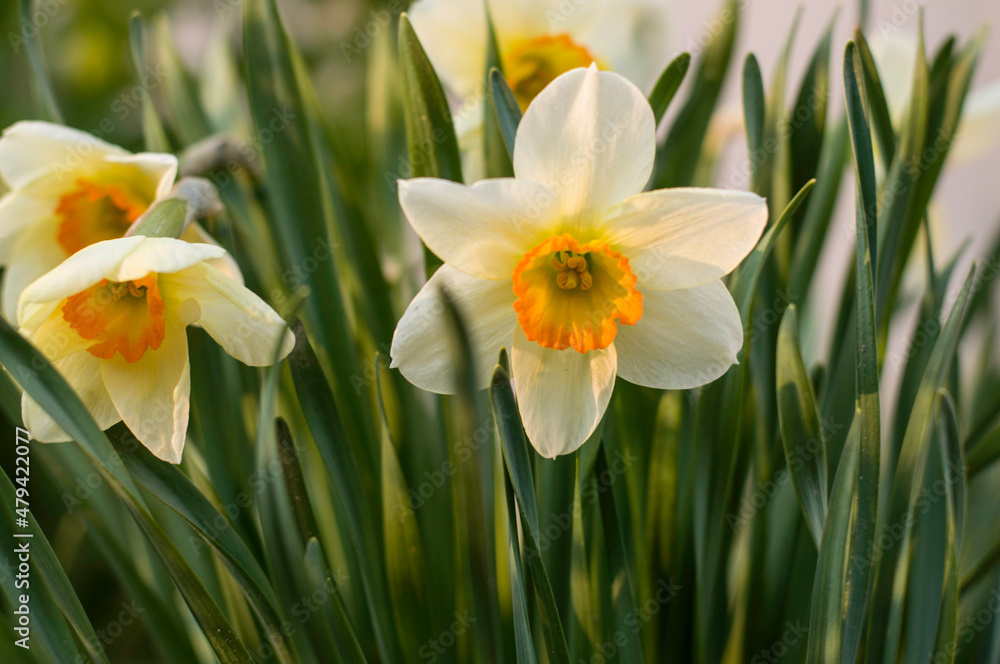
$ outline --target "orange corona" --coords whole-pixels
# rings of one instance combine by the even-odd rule
[[[160,346],[165,336],[164,303],[159,291],[156,273],[151,273],[144,278],[123,282],[113,282],[105,280],[66,299],[62,306],[63,319],[84,339],[95,341],[87,350],[90,354],[102,359],[111,359],[117,351],[129,363],[138,362],[149,348],[157,350]]]
[[[148,202],[130,192],[127,187],[111,184],[103,184],[85,179],[78,179],[77,188],[61,197],[55,212],[60,220],[57,235],[58,243],[71,255],[83,248],[97,242],[122,237],[131,225],[148,208]]]
[[[571,234],[562,234],[547,239],[525,254],[513,272],[513,289],[517,299],[514,305],[520,326],[528,339],[546,347],[561,350],[571,347],[581,353],[607,347],[614,341],[618,324],[634,325],[642,317],[642,295],[636,288],[636,280],[626,257],[610,248],[605,242],[596,241],[580,244]]]
[[[550,35],[514,42],[507,50],[503,57],[504,71],[509,85],[523,112],[539,92],[561,74],[572,69],[589,66],[595,59],[586,48],[575,43],[567,34]]]

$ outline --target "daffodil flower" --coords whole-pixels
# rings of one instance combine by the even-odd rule
[[[479,386],[487,386],[501,347],[510,347],[515,391],[528,437],[545,458],[573,452],[594,432],[610,400],[616,374],[631,383],[662,389],[685,389],[703,385],[721,376],[736,360],[744,338],[739,312],[722,279],[753,249],[767,221],[767,201],[751,193],[685,187],[641,193],[652,172],[655,148],[654,114],[639,89],[623,77],[592,67],[562,74],[531,102],[518,128],[513,156],[515,178],[484,180],[470,187],[428,177],[400,182],[400,201],[406,217],[423,241],[444,263],[413,300],[397,325],[391,348],[392,363],[411,383],[435,393],[453,393],[454,344],[446,330],[440,294],[443,288],[454,300],[468,328]]]
[[[427,54],[445,86],[463,101],[454,114],[467,182],[482,179],[483,164],[482,107],[488,40],[486,13],[487,6],[495,29],[502,68],[507,81],[523,110],[546,85],[566,71],[596,63],[602,69],[617,72],[645,89],[651,87],[669,60],[671,17],[667,0],[485,0],[418,0],[409,10],[408,15]]]
[[[133,236],[99,242],[83,248],[23,290],[18,307],[20,330],[51,362],[77,392],[103,430],[122,420],[157,457],[176,464],[181,460],[189,414],[190,375],[186,331],[187,325],[198,324],[232,356],[250,366],[265,366],[290,352],[294,339],[277,313],[250,291],[208,263],[223,256],[221,247],[173,239]],[[67,441],[70,437],[25,393],[22,402],[22,418],[35,439],[46,442]]]
[[[81,249],[97,242],[122,237],[155,201],[170,194],[179,165],[174,155],[147,153],[133,154],[86,133],[55,124],[27,121],[10,126],[0,139],[0,176],[11,190],[0,199],[0,265],[5,266],[1,296],[4,318],[15,321],[19,295],[26,286]],[[192,242],[215,243],[197,224],[191,224],[181,238]],[[238,268],[227,256],[215,265],[234,278],[241,280]]]

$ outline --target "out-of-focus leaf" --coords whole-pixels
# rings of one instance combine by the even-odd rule
[[[154,152],[171,152],[170,145],[154,104],[150,91],[146,88],[142,97],[141,105],[143,133],[146,151]],[[142,15],[135,11],[131,17],[129,23],[130,51],[135,74],[141,86],[147,75],[145,27]]]
[[[951,644],[957,643],[959,585],[958,566],[962,543],[962,532],[964,524],[966,492],[966,478],[957,418],[952,401],[946,392],[940,391],[935,403],[936,437],[940,454],[941,477],[946,491],[944,541],[945,550],[943,594],[937,631],[933,649],[934,657],[940,652],[949,657]],[[933,601],[934,597],[928,597],[928,602]]]
[[[323,610],[327,618],[327,624],[331,627],[337,647],[336,652],[343,664],[368,664],[352,627],[335,580],[330,573],[318,539],[312,538],[307,542],[305,553],[305,570],[310,586],[317,588],[328,588],[330,593],[330,601],[323,604]]]
[[[827,468],[825,447],[819,423],[819,414],[812,386],[802,360],[799,342],[797,312],[794,305],[788,305],[779,330],[777,354],[777,401],[781,433],[786,461],[803,512],[818,549],[822,538],[827,506]]]
[[[689,95],[668,133],[665,143],[657,152],[655,169],[653,180],[655,189],[691,185],[704,140],[729,67],[739,23],[742,4],[739,0],[728,0],[718,16],[719,30],[713,34],[710,42],[703,50]]]
[[[43,49],[38,36],[39,31],[37,23],[33,23],[38,3],[34,0],[19,0],[20,18],[19,26],[34,25],[34,30],[22,30],[18,34],[10,33],[11,45],[17,51],[17,43],[13,39],[20,39],[26,50],[26,54],[31,72],[31,84],[36,110],[42,120],[59,124],[63,124],[63,118],[58,105],[45,61]]]
[[[195,83],[181,61],[173,42],[169,18],[164,14],[154,20],[155,49],[157,64],[157,76],[162,79],[164,97],[172,131],[184,147],[204,138],[209,134],[208,121],[198,102]]]
[[[655,123],[658,126],[684,79],[690,65],[691,57],[689,53],[685,52],[677,56],[663,71],[649,96],[649,103],[653,110]]]
[[[811,178],[816,177],[825,138],[827,109],[830,94],[829,65],[832,33],[839,11],[835,10],[832,19],[813,53],[788,119],[791,130],[790,138],[792,186],[794,191]]]

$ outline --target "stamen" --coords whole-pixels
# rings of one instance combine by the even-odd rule
[[[557,271],[556,282],[561,289],[570,290],[578,287],[585,291],[591,288],[593,281],[592,276],[588,270],[586,256],[569,251],[559,251],[553,255],[552,264]]]

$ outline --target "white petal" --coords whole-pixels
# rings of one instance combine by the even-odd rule
[[[172,190],[178,171],[178,160],[174,155],[159,153],[137,153],[139,154],[109,155],[105,160],[109,162],[128,165],[136,168],[151,182],[155,183],[155,199],[165,198]]]
[[[223,348],[227,353],[244,363],[253,366],[266,366],[273,363],[280,342],[281,347],[277,359],[282,359],[290,352],[294,343],[294,337],[286,328],[285,322],[268,304],[247,288],[206,263],[200,263],[179,272],[160,276],[159,285],[166,302],[169,297],[170,306],[179,307],[185,300],[192,299],[199,305],[201,317],[196,320]]]
[[[514,168],[517,178],[543,183],[559,195],[568,226],[589,227],[600,222],[600,216],[609,208],[643,189],[652,172],[655,150],[655,129],[652,111],[644,96],[636,86],[617,74],[601,72],[593,65],[588,69],[576,69],[559,76],[532,101],[518,127],[514,152]]]
[[[397,325],[390,350],[392,362],[411,383],[425,390],[441,394],[455,393],[455,376],[459,360],[445,315],[446,310],[440,294],[444,287],[454,301],[468,332],[474,358],[477,387],[485,388],[489,383],[501,348],[510,346],[517,318],[512,306],[515,299],[510,280],[496,281],[473,278],[445,264],[435,273],[410,304]]]
[[[58,199],[51,196],[44,191],[32,192],[35,187],[9,192],[0,199],[0,264],[7,264],[13,256],[17,255],[14,246],[21,232],[38,224],[53,223],[58,220],[55,211],[58,205]],[[56,243],[55,228],[49,242]]]
[[[481,0],[420,0],[412,5],[407,14],[420,41],[441,81],[454,92],[463,97],[471,95],[482,89],[486,71],[487,32],[485,14]]]
[[[139,441],[159,458],[175,464],[180,462],[186,435],[190,405],[190,372],[186,331],[180,322],[168,315],[164,339],[158,350],[148,349],[137,362],[129,363],[119,354],[101,363],[103,379],[109,394],[122,419]]]
[[[707,384],[724,374],[736,360],[743,343],[743,330],[738,310],[730,294],[720,280],[695,288],[665,292],[643,293],[643,316],[634,326],[619,325],[615,343],[618,353],[618,376],[634,384],[663,389],[687,389]]]
[[[53,176],[61,179],[72,177],[74,172],[81,168],[87,168],[111,155],[124,156],[128,154],[125,150],[86,133],[60,125],[34,121],[25,121],[14,124],[5,131],[0,141],[0,175],[12,189],[18,189],[42,177]]]
[[[604,0],[573,0],[569,3],[564,0],[488,0],[491,16],[502,51],[513,42],[553,34],[568,34],[573,38],[583,29],[590,26],[601,5],[610,4]]]
[[[56,220],[45,220],[23,230],[12,244],[11,258],[3,276],[2,301],[4,318],[13,323],[17,323],[17,309],[20,295],[28,285],[58,265],[68,256],[56,240],[57,224]]]
[[[553,350],[527,340],[519,326],[515,332],[511,360],[516,396],[523,423],[530,442],[543,457],[550,458],[573,452],[580,447],[595,430],[606,410],[613,390],[617,364],[615,344],[604,349],[580,353],[573,349]]]
[[[82,249],[26,288],[23,293],[19,305],[18,320],[23,321],[29,315],[21,310],[34,304],[57,301],[86,289],[104,279],[120,282],[144,277],[151,272],[164,273],[175,272],[208,259],[219,258],[225,253],[222,248],[204,244],[192,244],[172,238],[146,238],[139,235],[95,243]]]
[[[480,181],[471,187],[435,178],[420,178],[399,182],[399,195],[402,208],[411,225],[427,246],[446,263],[474,277],[493,280],[510,278],[519,259],[545,237],[543,230],[555,217],[555,195],[543,185],[511,178]]]
[[[217,269],[228,277],[239,283],[244,285],[244,279],[238,264],[228,252],[220,258],[207,260],[206,263]],[[199,223],[193,222],[185,229],[180,238],[186,242],[197,244],[207,244],[215,246],[221,246]]]
[[[584,0],[586,4],[594,5],[595,10],[584,25],[563,27],[579,13],[558,9],[550,15],[550,24],[559,31],[569,32],[575,41],[585,46],[603,66],[626,77],[646,92],[651,89],[676,50],[672,42],[673,13],[668,0]],[[559,2],[561,7],[574,7],[571,3]]]
[[[106,389],[101,376],[101,360],[85,352],[79,352],[54,362],[53,365],[80,397],[101,430],[106,430],[121,419]],[[22,417],[26,428],[31,432],[32,438],[44,442],[64,442],[70,440],[69,435],[25,392],[22,398]]]
[[[629,199],[608,213],[608,241],[628,258],[641,291],[691,288],[717,280],[732,271],[750,252],[756,244],[767,222],[768,210],[765,199],[751,193],[716,189],[674,188],[640,194]]]
[[[485,152],[483,124],[484,106],[480,97],[470,97],[458,108],[454,110],[452,115],[462,163],[462,170],[464,181],[471,184],[482,180],[486,177],[485,168]]]

